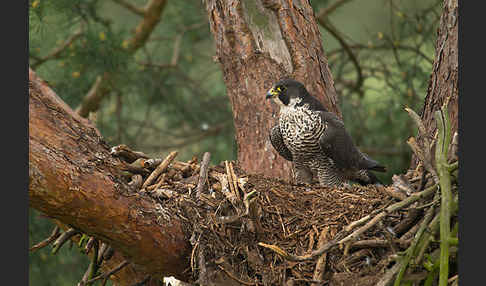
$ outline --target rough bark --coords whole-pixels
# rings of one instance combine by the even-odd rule
[[[123,254],[123,258],[129,260],[133,266],[122,270],[119,275],[130,276],[129,271],[138,273],[133,280],[148,274],[174,276],[185,279],[184,271],[189,265],[190,245],[182,230],[180,222],[170,214],[154,213],[153,203],[134,194],[130,196],[122,195],[130,191],[126,182],[121,176],[119,167],[120,161],[109,154],[109,148],[92,125],[73,111],[44,83],[37,77],[33,71],[29,71],[29,205],[49,216],[111,245],[116,252]],[[139,281],[123,281],[118,285],[128,285]]]
[[[434,117],[434,113],[441,108],[444,103],[448,99],[448,111],[452,130],[451,135],[458,130],[458,28],[458,0],[443,0],[443,12],[440,19],[436,44],[435,56],[432,73],[430,77],[427,93],[421,115],[421,118],[425,126],[429,139],[432,140],[436,131],[436,123]],[[412,168],[416,168],[418,161],[415,156],[412,159]],[[416,140],[420,143],[424,140],[420,135]],[[430,153],[435,154],[434,150]]]
[[[215,40],[218,60],[222,68],[228,96],[232,106],[238,152],[237,157],[241,167],[248,172],[258,172],[271,177],[289,178],[291,168],[291,164],[276,153],[269,141],[269,131],[277,122],[278,108],[264,99],[267,90],[280,78],[286,76],[294,77],[305,84],[311,94],[318,97],[327,109],[341,116],[338,106],[333,81],[322,46],[320,34],[312,8],[308,1],[268,0],[229,1],[215,0],[207,0],[206,4],[211,30]]]

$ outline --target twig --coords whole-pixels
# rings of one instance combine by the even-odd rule
[[[416,141],[414,137],[410,137],[407,141],[408,146],[409,145],[413,152],[419,160],[427,170],[432,176],[433,177],[436,184],[438,184],[438,178],[436,170],[433,167],[431,161],[430,151],[430,147],[423,147],[428,149],[424,150],[423,148],[420,148]]]
[[[438,184],[438,176],[436,171],[432,165],[432,157],[431,150],[433,143],[428,139],[426,129],[421,119],[413,110],[409,108],[405,108],[405,109],[416,124],[418,128],[419,132],[419,136],[423,137],[423,142],[426,146],[419,147],[414,137],[409,138],[407,143],[411,148],[414,153],[424,166],[432,175],[436,184]]]
[[[313,280],[320,281],[322,281],[324,277],[325,269],[327,258],[327,254],[323,253],[319,258],[316,263],[315,270],[314,268]],[[328,226],[324,227],[320,234],[317,246],[319,248],[323,246],[327,240],[327,235],[329,230]],[[312,283],[311,286],[317,286],[323,283]]]
[[[439,229],[440,214],[437,214],[434,218],[429,224],[426,232],[424,233],[422,238],[417,248],[418,248],[417,255],[415,259],[415,263],[416,265],[420,264],[431,241],[434,236],[435,238],[435,236]],[[451,207],[451,215],[455,215],[457,212],[458,208],[458,204],[454,203],[453,203]],[[454,202],[458,201],[458,196],[456,195],[453,201]]]
[[[448,283],[452,283],[457,280],[458,280],[458,274],[454,275],[456,276],[451,277],[448,281]]]
[[[258,285],[258,283],[255,283],[244,281],[236,277],[236,275],[232,273],[232,272],[220,265],[217,266],[226,273],[229,277],[238,282],[242,284],[251,286],[254,285]]]
[[[150,67],[154,67],[163,69],[168,68],[174,68],[177,66],[179,59],[180,51],[180,47],[182,40],[183,33],[176,35],[174,42],[173,51],[170,63],[166,64],[159,64],[151,62],[143,61],[141,61],[137,62],[137,64]]]
[[[393,47],[397,50],[402,50],[409,51],[413,52],[421,57],[431,64],[433,64],[433,59],[426,55],[421,51],[420,51],[419,47],[414,47],[401,44],[396,45],[396,43],[393,43]],[[386,44],[380,45],[375,46],[375,45],[371,46],[359,44],[354,44],[356,45],[350,45],[350,48],[354,50],[389,50],[390,46]],[[341,49],[338,49],[332,50],[327,53],[328,57],[328,58],[335,54],[339,53],[346,52],[345,50],[340,48]]]
[[[125,144],[121,144],[113,147],[109,150],[111,155],[121,157],[125,159],[128,163],[132,163],[136,161],[136,160],[140,158],[147,159],[149,158],[149,156],[139,151],[134,151],[126,145]]]
[[[377,215],[365,225],[348,236],[340,241],[338,243],[345,243],[352,240],[356,239],[360,235],[370,228],[383,218],[390,213],[398,210],[403,208],[424,197],[426,197],[432,194],[437,190],[437,186],[435,185],[419,193],[415,193],[409,197],[407,199],[389,206],[385,210],[381,212]]]
[[[421,224],[417,233],[412,241],[411,245],[406,251],[406,256],[402,260],[400,264],[400,270],[397,275],[397,277],[395,281],[394,286],[399,286],[407,268],[412,257],[415,255],[417,247],[421,238],[429,223],[433,217],[435,208],[432,205],[428,210]],[[435,195],[437,198],[439,195],[437,192]]]
[[[325,8],[323,8],[317,13],[316,18],[325,18],[330,14],[333,12],[338,8],[347,2],[351,1],[349,0],[338,0],[331,5],[330,5]]]
[[[427,135],[428,134],[424,125],[419,115],[417,114],[411,109],[407,107],[406,106],[405,110],[413,120],[417,126],[419,131],[419,134],[424,137],[424,141],[426,142],[426,145],[430,146],[431,142],[428,140]]]
[[[114,252],[114,251],[112,247],[108,245],[106,250],[104,251],[103,255],[103,259],[104,261],[108,261],[113,256]]]
[[[400,269],[400,265],[401,264],[397,263],[395,265],[386,272],[378,282],[376,285],[377,286],[388,286],[395,276],[399,270]]]
[[[143,160],[142,162],[142,166],[145,168],[155,169],[163,160],[164,159],[158,158],[149,158],[151,159]],[[180,163],[178,161],[174,161],[174,165],[176,163]]]
[[[258,245],[268,248],[277,253],[287,260],[298,262],[312,260],[340,244],[347,243],[355,240],[360,235],[377,223],[383,218],[390,213],[396,211],[405,207],[422,198],[427,197],[432,194],[437,190],[437,185],[434,185],[419,193],[415,193],[409,197],[407,199],[389,206],[372,218],[369,215],[365,217],[371,219],[368,223],[363,226],[344,238],[340,239],[346,232],[345,230],[339,233],[336,238],[330,241],[318,249],[309,254],[300,256],[296,255],[290,255],[282,249],[277,246],[259,242]],[[367,220],[361,220],[362,223]]]
[[[352,233],[343,239],[338,242],[338,244],[344,243],[356,240],[360,235],[369,229],[383,219],[388,213],[387,211],[383,211],[377,215],[367,223],[363,226]]]
[[[382,240],[375,239],[371,240],[365,240],[357,241],[351,244],[350,248],[372,248],[381,247],[386,248],[390,247],[390,242],[387,240]],[[400,239],[392,241],[396,243],[397,243],[403,248],[407,247],[410,243],[412,241],[408,240],[405,240]]]
[[[47,55],[39,59],[34,63],[30,67],[35,70],[37,68],[42,64],[49,60],[56,58],[58,58],[64,50],[72,44],[76,39],[80,37],[83,32],[83,30],[82,29],[78,29],[75,33],[70,36],[64,43],[55,49]]]
[[[164,172],[172,161],[177,155],[179,153],[176,151],[172,151],[162,162],[150,175],[145,181],[142,186],[142,189],[146,188],[149,185],[163,172]]]
[[[357,80],[353,87],[356,91],[360,91],[362,85],[364,80],[361,67],[358,61],[356,56],[351,49],[344,39],[342,35],[335,29],[328,19],[325,19],[321,17],[317,19],[319,23],[324,28],[337,40],[346,52],[356,69],[357,75]]]
[[[36,244],[28,250],[32,252],[42,248],[48,245],[52,242],[57,238],[58,238],[60,234],[60,230],[59,226],[55,226],[51,233],[49,237],[42,241]]]
[[[81,104],[76,108],[76,112],[83,117],[88,117],[89,113],[98,110],[101,101],[105,93],[101,90],[102,86],[102,82],[108,80],[108,73],[104,73],[103,76],[99,75],[96,79],[94,83],[88,92],[83,98]]]
[[[203,156],[203,161],[202,159],[200,170],[198,182],[196,192],[196,197],[199,199],[203,191],[203,188],[208,176],[208,170],[210,159],[210,155],[212,155],[208,152],[205,152]]]
[[[377,187],[377,189],[383,193],[392,197],[399,200],[403,200],[407,198],[407,195],[399,191],[399,188],[393,185],[391,186],[381,187]]]
[[[178,34],[175,39],[173,48],[173,52],[170,64],[174,68],[177,64],[179,57],[180,51],[180,47],[182,40],[182,34]]]
[[[103,286],[106,282],[106,280],[108,280],[110,276],[121,270],[124,267],[130,263],[126,260],[122,262],[117,266],[108,272],[106,273],[104,273],[93,278],[86,282],[88,284],[90,284],[98,280],[103,279]]]
[[[197,261],[199,270],[198,284],[203,285],[210,285],[210,283],[206,266],[205,258],[204,253],[205,245],[198,245]]]
[[[459,144],[458,140],[458,132],[456,131],[453,136],[450,144],[449,157],[453,160],[457,160],[458,144]]]
[[[53,244],[53,248],[51,252],[52,254],[56,254],[65,242],[67,241],[73,236],[80,233],[76,230],[74,228],[70,228],[59,236]]]
[[[220,173],[213,171],[212,171],[208,174],[212,177],[217,179],[221,185],[221,191],[226,198],[230,201],[232,205],[236,207],[238,200],[234,193],[231,191],[229,182],[228,181],[228,175]]]
[[[237,181],[233,168],[233,164],[231,162],[225,161],[225,166],[228,179],[228,181],[230,189],[238,200],[238,201],[242,199],[241,198],[238,190]]]
[[[404,192],[408,195],[415,192],[415,191],[410,183],[404,175],[403,174],[401,175],[394,175],[392,176],[393,186]]]
[[[393,231],[396,235],[398,237],[405,233],[407,231],[415,224],[418,217],[421,212],[421,211],[416,208],[412,208],[414,209],[410,209],[405,218],[400,221],[393,229]]]
[[[98,265],[102,265],[100,264],[102,263],[104,259],[104,255],[105,251],[107,251],[109,246],[108,244],[103,242],[99,248],[98,255]]]
[[[88,254],[94,245],[96,240],[94,237],[90,237],[87,243],[86,244],[85,249],[85,253]]]
[[[92,258],[87,270],[83,276],[81,281],[76,285],[79,286],[91,285],[92,283],[90,279],[97,273],[99,267],[97,255],[98,255],[98,242],[96,239],[94,242],[94,250]]]
[[[439,132],[438,139],[436,146],[436,166],[438,173],[440,183],[441,193],[440,220],[440,259],[439,282],[439,286],[446,286],[449,272],[449,246],[450,228],[451,206],[452,197],[451,188],[451,179],[449,171],[447,167],[447,154],[451,138],[451,131],[446,104],[443,108],[435,113],[438,131]]]
[[[124,0],[111,0],[114,2],[136,14],[140,16],[144,16],[146,12],[144,8],[141,8],[130,3]]]

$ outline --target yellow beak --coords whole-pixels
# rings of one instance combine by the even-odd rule
[[[272,87],[267,93],[266,95],[266,99],[269,99],[279,95],[279,92]]]

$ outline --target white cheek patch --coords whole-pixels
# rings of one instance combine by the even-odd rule
[[[302,99],[300,98],[291,98],[289,103],[289,107],[294,107],[302,101]]]

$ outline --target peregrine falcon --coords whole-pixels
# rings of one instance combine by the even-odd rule
[[[266,99],[272,99],[280,108],[279,123],[270,130],[270,141],[279,154],[287,160],[293,162],[295,174],[295,178],[298,183],[311,183],[313,177],[317,176],[320,185],[327,186],[339,186],[349,180],[357,182],[363,185],[379,183],[378,178],[369,170],[385,172],[386,168],[357,149],[350,135],[345,129],[343,122],[334,114],[326,110],[317,99],[310,95],[302,83],[292,79],[283,79],[273,85],[266,95]]]

